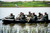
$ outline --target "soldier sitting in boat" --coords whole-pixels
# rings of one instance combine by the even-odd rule
[[[45,11],[44,20],[44,21],[48,21],[48,15]]]
[[[24,12],[23,14],[22,11],[20,16],[22,20],[26,20],[26,18],[24,14]]]
[[[8,17],[5,17],[5,19],[14,19],[15,17],[12,12]]]
[[[37,20],[37,16],[34,12],[32,15],[32,19],[31,17],[30,22],[38,21]]]
[[[15,19],[18,20],[16,19],[23,21],[24,20],[25,22],[26,18],[23,12],[20,12],[19,17]]]
[[[28,15],[27,16],[27,21],[29,22],[32,15],[33,14],[29,11]]]
[[[29,15],[28,13],[27,17],[31,17],[32,14],[29,10]]]
[[[40,13],[39,12],[38,21],[43,21],[43,15],[44,14]]]
[[[37,20],[37,16],[34,12],[33,14],[33,20],[36,21]]]

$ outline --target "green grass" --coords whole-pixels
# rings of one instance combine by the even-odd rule
[[[16,3],[17,7],[49,7],[50,7],[50,4],[45,4],[50,1],[42,2],[44,1],[29,1],[31,2],[0,2],[1,3],[0,6],[1,7],[16,7],[15,5]]]

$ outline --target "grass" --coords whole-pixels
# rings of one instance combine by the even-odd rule
[[[49,7],[50,7],[50,4],[47,4],[47,2],[50,2],[50,1],[42,2],[44,1],[32,1],[28,2],[0,2],[0,7],[16,7],[15,5],[16,3],[17,7]]]

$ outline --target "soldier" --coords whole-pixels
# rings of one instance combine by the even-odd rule
[[[34,12],[33,15],[33,20],[36,21],[37,19],[37,14],[36,16]]]
[[[39,12],[38,21],[43,21],[43,15],[44,14],[40,13]]]
[[[26,16],[31,17],[32,14],[29,10],[29,14]]]
[[[32,20],[32,22],[37,20],[37,15],[34,14],[36,13],[33,13],[31,20],[30,18],[30,23]]]
[[[45,11],[44,20],[47,21],[48,21],[48,15]]]
[[[29,23],[30,19],[31,17],[32,19],[32,14],[29,10],[29,14],[27,16],[27,20]]]
[[[14,19],[15,18],[12,12],[10,15],[10,19]]]
[[[20,19],[25,20],[26,18],[24,14],[24,13],[21,12],[20,15]]]
[[[4,17],[7,19],[14,19],[15,17],[12,12],[8,17]]]

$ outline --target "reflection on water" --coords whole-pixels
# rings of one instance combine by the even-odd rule
[[[49,23],[47,27],[44,26],[44,24],[39,25],[41,24],[33,24],[31,25],[27,23],[25,24],[12,24],[4,25],[3,26],[2,21],[0,21],[0,33],[50,33],[50,25]],[[12,25],[13,25],[13,26],[12,27]]]

